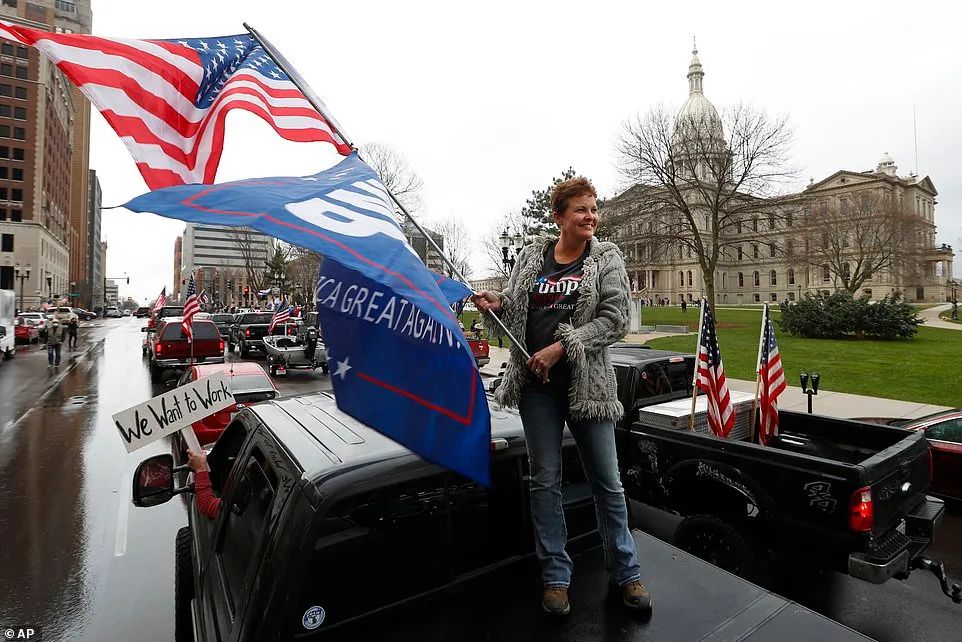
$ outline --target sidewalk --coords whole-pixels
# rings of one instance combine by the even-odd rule
[[[825,390],[821,390],[813,398],[813,413],[840,418],[863,417],[895,417],[914,418],[948,409],[944,406],[850,394]],[[789,386],[779,399],[780,409],[807,412],[807,397],[798,386]],[[480,369],[484,376],[497,376],[501,368],[501,364],[509,360],[509,349],[495,346],[490,347],[490,363]],[[755,382],[735,379],[727,379],[730,389],[751,394],[755,393]],[[660,333],[654,333],[649,335],[628,335],[625,340],[634,343],[643,343],[650,339],[666,336],[679,336]]]
[[[952,307],[950,303],[922,310],[917,315],[925,320],[924,327],[928,327],[949,329],[958,331],[962,330],[962,324],[958,324],[945,321],[939,318],[939,314],[943,312],[950,311]]]

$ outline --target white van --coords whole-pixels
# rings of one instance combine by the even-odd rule
[[[15,353],[15,342],[14,321],[16,309],[16,296],[13,290],[0,290],[0,358],[4,358],[8,359],[13,357]]]

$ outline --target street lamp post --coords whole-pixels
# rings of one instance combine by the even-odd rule
[[[502,263],[506,272],[510,274],[517,260],[517,255],[519,255],[524,243],[524,237],[520,234],[510,235],[507,226],[499,239],[502,252]],[[514,253],[509,252],[513,247]]]
[[[47,293],[48,297],[48,304],[51,298],[52,292],[52,275],[48,270],[46,273]]]
[[[14,266],[15,279],[19,279],[20,283],[20,312],[24,312],[24,281],[30,278],[31,268],[30,263],[26,264],[25,268],[22,270],[19,263]]]

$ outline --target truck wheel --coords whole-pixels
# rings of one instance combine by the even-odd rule
[[[729,572],[749,580],[758,580],[762,570],[762,564],[752,551],[746,538],[729,524],[713,516],[707,515],[696,515],[685,518],[678,526],[674,535],[674,545]]]
[[[191,601],[194,597],[194,582],[191,553],[192,547],[192,535],[190,527],[183,527],[177,532],[175,544],[175,642],[194,642],[194,635],[191,608]]]
[[[150,378],[152,383],[162,383],[162,370],[151,360],[149,367],[150,374]]]

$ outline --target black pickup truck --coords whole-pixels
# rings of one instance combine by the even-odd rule
[[[257,349],[264,352],[263,337],[267,335],[269,326],[273,316],[273,312],[238,313],[231,327],[228,339],[228,352],[236,348],[241,358],[246,357],[251,349]]]
[[[780,434],[768,447],[745,440],[724,439],[683,428],[656,426],[646,419],[657,403],[690,398],[694,356],[623,347],[612,349],[620,398],[627,411],[616,432],[623,481],[628,498],[683,516],[673,540],[681,548],[748,579],[764,579],[774,561],[802,562],[846,573],[868,582],[881,583],[893,578],[904,579],[913,568],[925,568],[937,574],[944,592],[958,602],[962,599],[958,586],[950,587],[940,565],[920,556],[931,542],[944,510],[944,501],[925,495],[930,479],[930,451],[922,433],[848,420],[780,410]]]
[[[623,609],[616,591],[609,592],[590,491],[572,438],[563,440],[563,507],[577,579],[572,588],[573,609],[569,619],[549,621],[539,608],[540,585],[529,512],[527,456],[518,415],[512,411],[492,410],[492,485],[489,489],[430,463],[340,412],[329,394],[316,394],[246,407],[231,422],[210,453],[211,482],[222,503],[214,520],[205,517],[187,494],[189,524],[177,533],[175,559],[175,642],[310,640],[320,639],[449,641],[558,639],[581,640],[735,640],[808,639],[852,641],[866,638],[801,606],[770,593],[640,531],[633,533],[655,600],[655,614],[649,621]],[[133,478],[134,503],[145,507],[159,504],[192,487],[174,489],[173,456],[164,453],[142,461]]]

